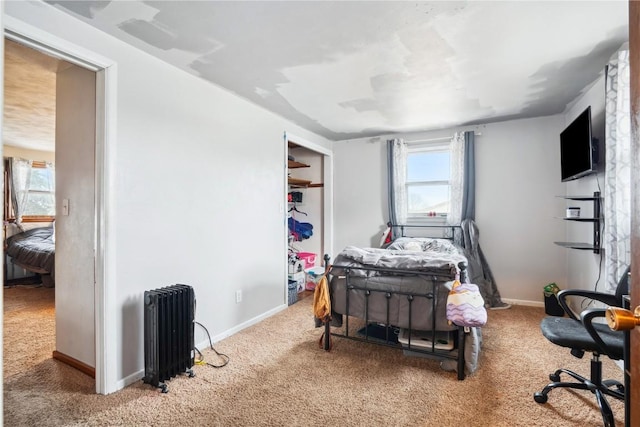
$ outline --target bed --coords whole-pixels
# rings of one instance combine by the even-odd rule
[[[55,256],[54,227],[38,227],[11,236],[6,239],[6,254],[11,257],[11,262],[25,269],[40,275],[44,287],[55,287]]]
[[[446,317],[446,301],[452,282],[457,278],[466,282],[468,264],[463,248],[454,243],[459,227],[428,227],[432,229],[445,229],[444,237],[407,237],[403,235],[409,226],[402,226],[401,235],[384,248],[361,248],[350,246],[342,250],[335,258],[329,271],[329,289],[332,313],[330,322],[325,323],[325,349],[329,349],[329,335],[352,339],[401,348],[406,355],[434,358],[440,360],[443,370],[457,371],[458,379],[464,379],[466,373],[473,373],[477,368],[481,337],[479,328],[467,328],[450,323]]]

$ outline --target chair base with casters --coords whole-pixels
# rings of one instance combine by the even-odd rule
[[[579,319],[569,314],[570,318],[548,317],[543,319],[540,326],[542,333],[550,342],[563,347],[571,349],[571,354],[578,358],[582,358],[585,352],[592,352],[590,379],[567,369],[559,369],[549,375],[551,382],[539,392],[534,393],[534,400],[538,403],[543,404],[547,402],[549,391],[558,388],[569,388],[579,390],[587,390],[594,394],[602,416],[605,427],[615,427],[614,415],[605,396],[610,396],[617,399],[624,400],[625,392],[624,386],[619,380],[602,380],[602,363],[599,357],[606,356],[614,360],[623,360],[624,344],[623,335],[617,331],[612,331],[606,324],[594,322],[594,318],[602,318],[606,314],[604,309],[591,308],[582,311]],[[560,303],[565,311],[569,310],[565,301],[566,295],[572,294],[585,297],[591,297],[595,293],[587,291],[575,291],[567,290],[558,294]],[[614,305],[613,294],[597,298],[608,305]],[[570,381],[561,381],[561,375],[568,376]]]
[[[606,427],[612,427],[615,425],[613,413],[610,406],[605,397],[605,395],[611,396],[617,399],[624,400],[624,385],[620,382],[616,380],[602,380],[602,363],[598,354],[593,354],[591,361],[591,378],[587,378],[572,371],[567,369],[559,369],[549,375],[551,383],[544,387],[542,391],[534,393],[534,400],[538,403],[546,403],[548,399],[548,393],[555,388],[567,388],[583,390],[587,390],[595,395],[599,407]],[[561,381],[561,374],[565,374],[578,381],[576,382],[567,382]]]

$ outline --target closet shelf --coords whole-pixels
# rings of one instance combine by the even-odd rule
[[[288,185],[293,188],[316,188],[323,187],[323,183],[313,183],[309,180],[288,177]]]
[[[294,187],[309,187],[312,181],[308,180],[300,179],[296,178],[288,177],[288,185]]]
[[[288,168],[292,169],[295,168],[305,168],[310,167],[310,165],[292,160],[288,160]]]

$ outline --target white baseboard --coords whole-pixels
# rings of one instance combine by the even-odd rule
[[[544,302],[538,301],[521,300],[515,299],[502,299],[503,302],[513,305],[518,305],[534,307],[544,307]]]
[[[144,369],[141,370],[136,372],[120,380],[116,383],[117,387],[116,390],[120,390],[140,380],[144,377]]]
[[[285,303],[260,315],[246,321],[241,324],[234,327],[217,335],[212,338],[213,343],[217,342],[234,334],[267,318],[272,316],[288,307]],[[116,390],[120,390],[144,378],[144,369],[143,369],[128,376],[117,382],[117,386]],[[209,341],[208,339],[196,344],[197,349],[208,348],[209,346]]]
[[[272,316],[288,307],[288,304],[283,304],[260,315],[246,321],[232,328],[218,334],[210,338],[214,344],[246,328],[258,323],[263,320]],[[199,349],[208,348],[210,344],[207,338],[200,343],[196,343],[196,347]]]

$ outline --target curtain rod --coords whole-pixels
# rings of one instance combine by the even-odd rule
[[[404,141],[407,143],[420,143],[433,142],[449,140],[454,136],[445,136],[447,137],[442,137],[427,139],[410,140]],[[476,132],[473,134],[476,136],[482,136],[482,133]]]

